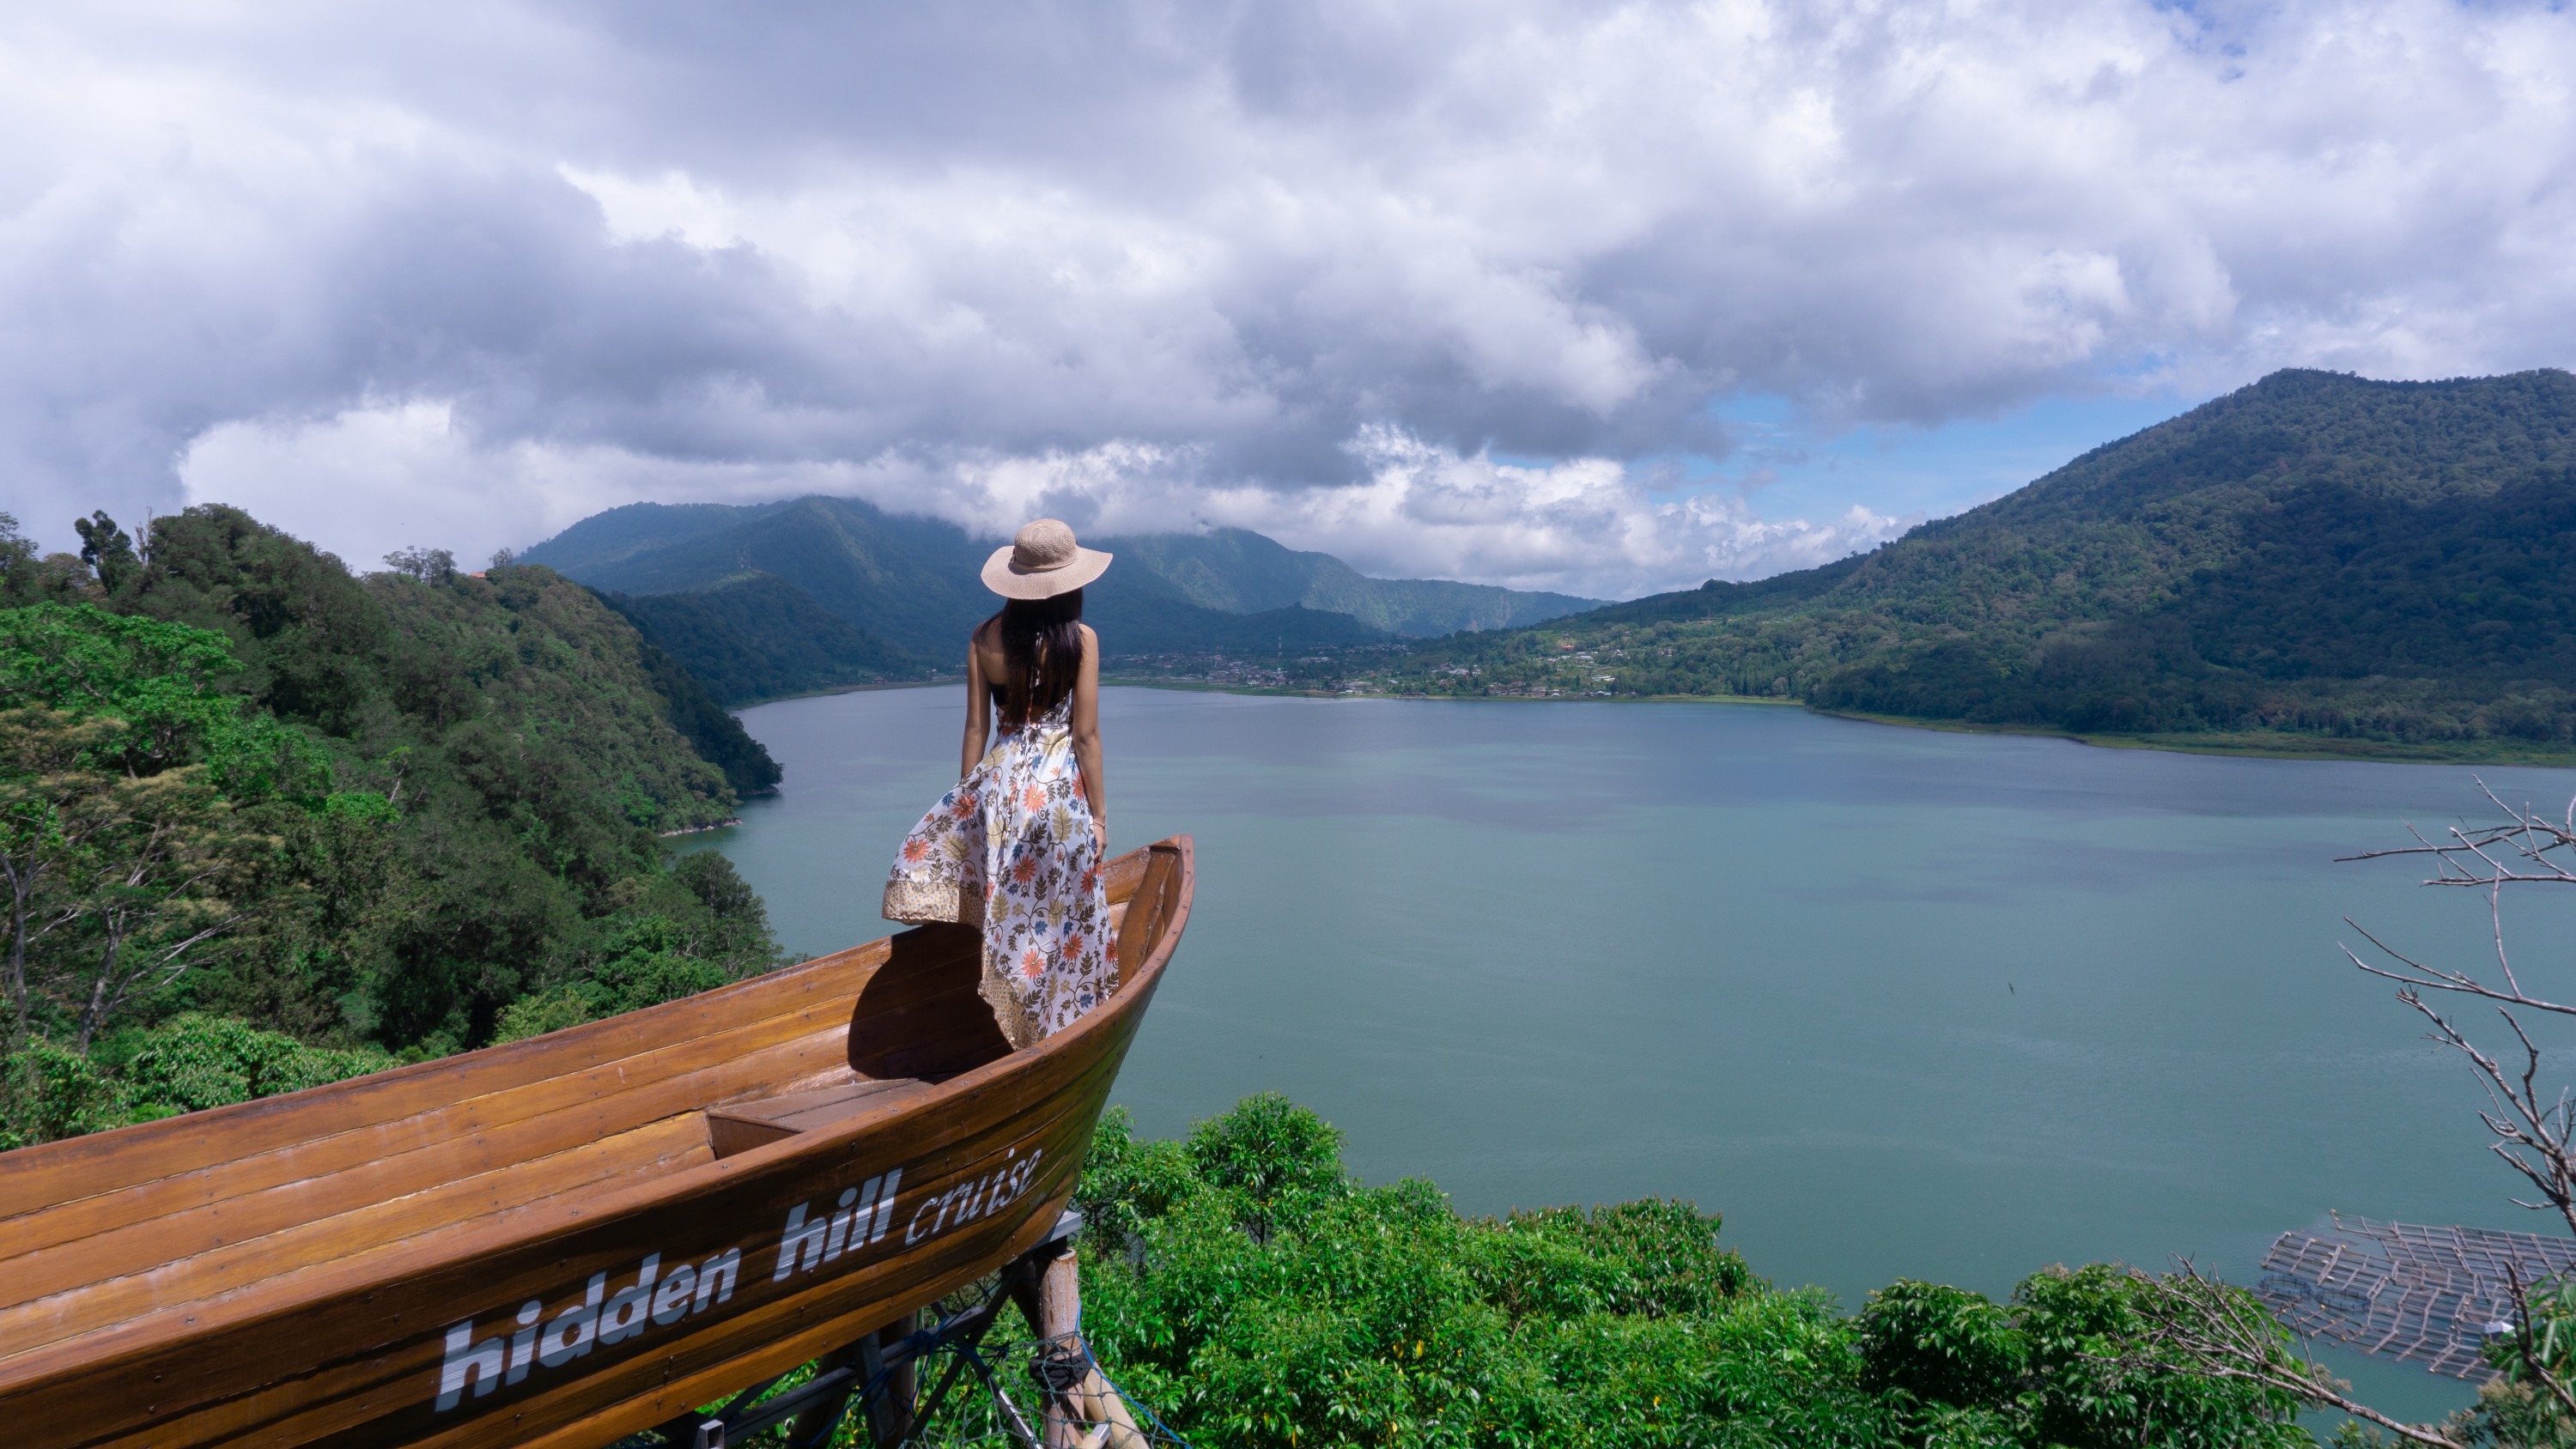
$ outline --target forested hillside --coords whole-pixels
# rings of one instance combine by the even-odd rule
[[[672,666],[587,591],[540,567],[498,567],[485,579],[459,574],[442,554],[412,552],[367,577],[233,509],[204,506],[157,522],[141,547],[102,516],[85,522],[86,558],[41,558],[0,520],[0,845],[18,906],[9,921],[7,1076],[0,1090],[0,1142],[24,1142],[292,1087],[407,1058],[433,1056],[705,988],[775,963],[760,901],[711,853],[672,866],[654,835],[724,819],[736,792],[673,723],[687,712],[655,687]],[[713,713],[749,753],[736,766],[776,768],[721,710]]]
[[[935,671],[929,661],[888,643],[819,607],[807,593],[772,575],[754,571],[701,590],[659,594],[604,594],[604,599],[650,643],[666,651],[722,705],[733,706],[843,686],[926,678]]]
[[[2563,565],[2576,543],[2576,376],[2551,370],[2439,383],[2383,383],[2318,372],[2284,372],[2083,457],[1998,502],[1923,527],[1865,556],[1748,585],[1715,584],[1568,617],[1528,630],[1449,641],[1418,652],[1400,673],[1403,686],[1435,693],[1751,694],[1801,698],[1827,708],[1930,719],[2124,733],[2254,732],[2419,743],[2501,741],[2560,748],[2576,742],[2576,578]]]

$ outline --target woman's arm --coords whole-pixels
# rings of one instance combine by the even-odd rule
[[[985,627],[980,624],[970,638],[967,684],[969,699],[962,745],[960,779],[970,774],[984,756],[990,724],[990,695],[981,667],[981,653]]]
[[[1099,661],[1100,645],[1095,632],[1087,625],[1080,625],[1085,647],[1070,714],[1070,732],[1076,764],[1094,823],[1095,840],[1102,855],[1106,855],[1106,820],[1105,783],[1098,725]]]

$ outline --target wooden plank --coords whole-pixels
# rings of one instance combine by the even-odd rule
[[[917,1079],[861,1079],[840,1086],[797,1092],[736,1104],[727,1113],[746,1120],[769,1123],[800,1132],[839,1121],[864,1106],[870,1108],[885,1106],[894,1099],[887,1094],[917,1094],[931,1089],[931,1084]]]
[[[730,1157],[804,1131],[832,1125],[860,1110],[885,1107],[897,1099],[889,1094],[917,1094],[931,1090],[931,1084],[917,1080],[883,1081],[861,1078],[830,1086],[746,1101],[706,1115],[715,1156]]]
[[[278,1184],[197,1210],[129,1222],[0,1261],[0,1309],[85,1282],[97,1282],[145,1269],[179,1264],[198,1255],[330,1217],[466,1180],[481,1180],[603,1139],[596,1110],[578,1108],[510,1123],[433,1147],[379,1157],[324,1176]],[[0,1343],[13,1352],[19,1345],[2,1329]]]
[[[700,995],[512,1044],[259,1100],[16,1150],[0,1180],[0,1220],[61,1207],[96,1193],[213,1166],[544,1080],[583,1067],[609,1067],[700,1034],[810,1009],[855,989],[883,958],[887,943],[881,940]]]
[[[56,1286],[59,1265],[30,1260],[24,1272],[47,1285],[20,1303],[0,1311],[0,1339],[31,1349],[63,1337],[218,1297],[325,1260],[355,1265],[406,1243],[488,1225],[556,1197],[602,1181],[672,1171],[714,1160],[701,1120],[676,1117],[592,1143],[437,1186],[393,1201],[372,1204],[201,1252],[162,1271],[134,1272],[106,1279],[75,1279],[71,1287]]]
[[[768,1071],[771,1081],[781,1074],[777,1066],[803,1066],[815,1059],[837,1054],[837,1032],[813,1032],[802,1040],[722,1066],[636,1091],[636,1099],[647,1099],[647,1107],[662,1107],[662,1118],[689,1111],[708,1094],[707,1084],[723,1085]],[[0,1312],[0,1380],[7,1383],[13,1359],[50,1338],[20,1338],[24,1326]],[[578,1128],[586,1118],[592,1121],[592,1135],[612,1135],[627,1126],[598,1119],[598,1115],[583,1106],[568,1110]],[[180,1263],[161,1277],[185,1283],[189,1267]],[[106,1328],[106,1323],[81,1323],[71,1333],[87,1333],[95,1328]],[[142,1243],[149,1248],[149,1234],[158,1226],[144,1222]],[[545,1133],[551,1138],[568,1138],[558,1124]],[[0,1282],[8,1282],[8,1274],[0,1274]]]
[[[1070,1192],[1035,1205],[1020,1231],[1000,1246],[948,1253],[938,1276],[887,1287],[876,1300],[848,1309],[833,1303],[806,1302],[764,1313],[758,1323],[746,1323],[740,1343],[668,1354],[626,1383],[609,1387],[628,1391],[622,1400],[593,1382],[579,1391],[530,1402],[500,1421],[471,1423],[409,1442],[427,1449],[496,1449],[526,1445],[605,1445],[793,1368],[844,1344],[889,1310],[878,1305],[912,1299],[922,1306],[974,1283],[996,1262],[1007,1262],[1048,1231]],[[357,1422],[328,1437],[276,1434],[228,1442],[303,1443],[353,1449],[385,1442],[368,1436],[373,1425]]]
[[[863,1330],[851,1325],[881,1321],[886,1315],[926,1304],[975,1280],[1045,1236],[1078,1181],[1080,1156],[1106,1096],[1105,1085],[1098,1096],[1086,1099],[1073,1116],[1083,1127],[1079,1137],[1065,1137],[1058,1171],[1022,1202],[1036,1204],[998,1224],[987,1221],[973,1238],[952,1239],[939,1255],[917,1259],[912,1269],[924,1280],[908,1294],[894,1291],[886,1281],[852,1274],[823,1294],[759,1309],[742,1320],[730,1344],[694,1345],[665,1352],[653,1377],[641,1377],[649,1392],[635,1396],[633,1379],[624,1385],[605,1379],[579,1383],[521,1407],[503,1423],[454,1431],[421,1441],[448,1449],[522,1444],[553,1421],[559,1428],[534,1442],[604,1444],[750,1382],[806,1361]],[[712,1359],[729,1367],[697,1368]]]
[[[1115,856],[1106,869],[1104,883],[1105,892],[1112,903],[1123,903],[1132,897],[1150,862],[1153,846]]]
[[[442,1170],[438,1154],[459,1151],[483,1134],[526,1122],[539,1122],[538,1137],[518,1139],[517,1150],[534,1153],[700,1105],[709,1098],[768,1087],[789,1060],[843,1057],[836,1014],[809,1007],[644,1055],[660,1062],[609,1063],[252,1156],[178,1177],[158,1178],[115,1192],[90,1195],[59,1211],[0,1223],[0,1264],[41,1247],[131,1224],[212,1207],[229,1199],[385,1163],[400,1162],[416,1183],[433,1180]]]
[[[1151,852],[1117,931],[1115,955],[1119,963],[1144,960],[1163,932],[1170,913],[1169,891],[1177,879],[1178,857]]]
[[[555,1425],[531,1435],[514,1427],[519,1437],[455,1433],[420,1441],[425,1449],[596,1449],[668,1420],[699,1405],[718,1400],[740,1386],[787,1372],[846,1342],[884,1310],[874,1303],[828,1316],[829,1308],[800,1315],[801,1327],[779,1322],[764,1340],[749,1340],[745,1351],[692,1373],[677,1363],[654,1392],[614,1402],[599,1394]],[[930,1279],[908,1295],[924,1306],[967,1287],[998,1265],[1009,1262],[1045,1236],[1071,1196],[1070,1188],[1040,1204],[1014,1238]]]

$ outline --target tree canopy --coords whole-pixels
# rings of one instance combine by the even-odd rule
[[[718,855],[669,861],[656,833],[714,823],[731,813],[736,791],[682,730],[716,733],[688,704],[741,732],[692,682],[586,590],[542,568],[500,567],[474,578],[438,551],[410,550],[368,576],[232,508],[203,507],[157,521],[139,545],[103,514],[84,521],[85,556],[40,558],[0,519],[0,861],[7,891],[8,1090],[0,1133],[20,1142],[207,1103],[206,1092],[170,1086],[173,1060],[310,1061],[325,1067],[233,1070],[253,1096],[337,1067],[423,1058],[708,988],[778,961],[762,905]],[[744,736],[732,763],[776,769]]]

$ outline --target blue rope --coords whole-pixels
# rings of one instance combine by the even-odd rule
[[[1090,1349],[1087,1334],[1083,1331],[1080,1311],[1077,1307],[1074,1335],[1081,1341],[1085,1358],[1104,1384],[1134,1411],[1138,1413],[1157,1430],[1184,1449],[1194,1449],[1185,1438],[1169,1427],[1151,1408],[1136,1400],[1107,1375]]]
[[[906,1336],[897,1346],[911,1348],[916,1366],[944,1352],[962,1357],[990,1393],[994,1390],[994,1378],[990,1365],[972,1344],[941,1342],[935,1325]],[[1175,1431],[1149,1407],[1133,1397],[1109,1377],[1090,1350],[1077,1313],[1077,1325],[1071,1336],[1081,1344],[1084,1359],[1103,1384],[1153,1429],[1183,1449],[1195,1449],[1188,1440]],[[863,1405],[876,1397],[897,1366],[881,1369],[843,1403],[841,1410],[808,1446],[826,1445],[854,1405]]]

